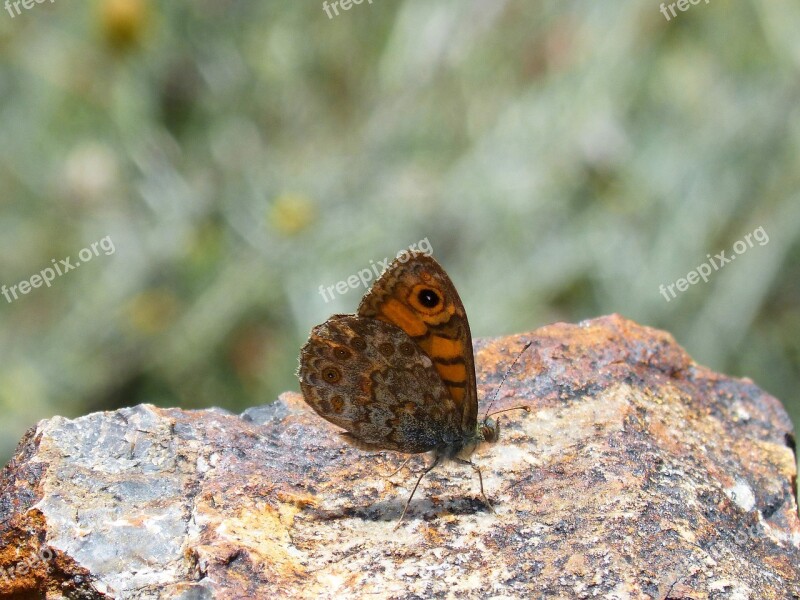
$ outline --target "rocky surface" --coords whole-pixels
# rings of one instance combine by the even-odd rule
[[[393,530],[415,479],[407,469],[388,480],[380,476],[401,463],[390,453],[369,454],[343,444],[333,426],[314,415],[297,393],[286,393],[275,403],[237,416],[220,410],[190,411],[141,406],[69,420],[58,417],[41,422],[24,437],[0,481],[0,598],[412,598],[465,597],[528,598],[779,599],[800,598],[800,530],[795,493],[796,467],[792,427],[780,403],[748,380],[730,378],[696,365],[668,334],[613,316],[576,324],[555,324],[527,334],[476,343],[480,396],[490,395],[525,340],[533,341],[502,389],[494,410],[525,403],[533,411],[504,414],[500,442],[481,446],[472,458],[483,469],[485,487],[497,514],[483,504],[471,469],[451,463],[440,466],[423,481],[404,521]],[[419,470],[422,457],[409,464]]]

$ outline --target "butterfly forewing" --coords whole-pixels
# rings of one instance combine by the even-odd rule
[[[313,329],[309,340],[301,351],[299,375],[304,398],[320,416],[350,432],[353,441],[365,448],[393,450],[409,453],[417,453],[456,443],[461,437],[461,414],[429,357],[416,345],[403,330],[383,321],[351,315],[337,315]]]
[[[478,406],[471,335],[465,309],[454,286],[442,267],[431,257],[415,252],[405,261],[397,260],[392,263],[362,300],[358,310],[359,316],[381,320],[401,328],[432,361],[457,408],[461,428],[464,433],[475,431]]]

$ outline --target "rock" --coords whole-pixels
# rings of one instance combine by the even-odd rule
[[[141,406],[69,420],[57,417],[41,422],[25,436],[0,480],[0,598],[292,598],[412,598],[461,597],[534,598],[775,599],[800,598],[800,529],[795,492],[796,467],[792,426],[781,404],[747,379],[733,379],[695,364],[669,335],[612,315],[576,325],[555,324],[525,335],[476,342],[480,396],[490,396],[525,340],[532,341],[500,392],[494,410],[525,404],[533,411],[503,414],[500,442],[480,446],[474,456],[496,515],[483,503],[472,469],[451,462],[438,466],[422,483],[403,522],[394,529],[415,478],[407,469],[387,480],[380,476],[400,464],[401,456],[360,451],[343,443],[332,426],[315,415],[296,393],[285,393],[276,403],[237,415],[220,410],[192,411]],[[409,463],[418,471],[425,457],[416,457]]]

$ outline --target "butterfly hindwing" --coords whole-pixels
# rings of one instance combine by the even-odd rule
[[[439,446],[452,444],[461,437],[460,412],[429,357],[399,328],[380,320],[353,315],[336,315],[312,330],[309,340],[301,351],[299,375],[303,394],[307,402],[319,415],[349,432],[348,440],[364,448],[394,450],[409,453],[427,452]]]
[[[478,406],[472,343],[466,312],[455,288],[445,271],[433,258],[421,253],[410,253],[394,261],[362,299],[358,311],[358,316],[377,319],[399,327],[430,357],[457,408],[462,431],[469,432],[476,428]]]

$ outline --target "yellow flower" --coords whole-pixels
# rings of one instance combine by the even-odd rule
[[[162,289],[154,289],[142,292],[129,303],[126,311],[131,325],[137,332],[147,335],[154,335],[167,328],[173,321],[178,310],[179,301],[170,290]]]
[[[126,51],[138,45],[150,20],[150,8],[148,0],[102,0],[99,11],[99,24],[104,38],[110,47],[118,51]]]
[[[313,202],[306,196],[290,193],[284,193],[277,197],[270,208],[268,219],[271,225],[278,231],[286,235],[295,235],[310,225],[316,219],[316,208]]]

